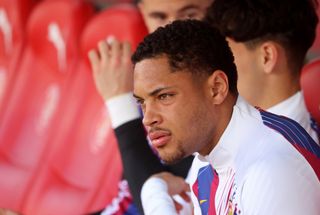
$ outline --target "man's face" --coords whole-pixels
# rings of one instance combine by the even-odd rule
[[[197,19],[199,20],[203,18],[205,14],[207,9],[214,0],[142,0],[138,5],[143,16],[147,27],[150,33],[156,30],[158,27],[163,26],[175,20],[190,19]]]
[[[157,58],[143,60],[135,65],[134,74],[134,94],[137,100],[141,105],[144,115],[143,122],[148,132],[148,136],[162,159],[167,163],[174,163],[195,152],[203,150],[208,144],[212,140],[214,123],[209,119],[212,112],[209,101],[210,96],[207,90],[206,80],[194,80],[198,79],[188,71],[180,71],[172,72],[168,64],[166,56]]]

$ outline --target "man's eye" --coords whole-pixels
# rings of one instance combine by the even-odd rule
[[[162,94],[158,96],[158,99],[161,100],[165,100],[170,98],[174,95],[172,94]]]
[[[187,11],[186,11],[182,14],[181,15],[180,19],[198,19],[202,18],[202,14],[203,14],[201,11],[192,9]]]
[[[166,20],[167,18],[168,17],[164,14],[158,13],[154,13],[156,14],[152,14],[150,17],[157,20]]]
[[[186,18],[189,19],[193,19],[198,17],[198,14],[194,13],[190,13],[186,15]]]
[[[144,100],[140,99],[136,99],[136,103],[139,105],[142,105],[144,102]]]

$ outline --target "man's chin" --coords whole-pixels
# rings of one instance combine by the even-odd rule
[[[162,153],[164,154],[159,153],[159,155],[161,159],[164,163],[164,164],[168,165],[172,165],[177,163],[181,161],[184,157],[186,157],[185,155],[181,154],[172,154]]]

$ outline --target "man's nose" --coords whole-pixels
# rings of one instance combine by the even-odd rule
[[[146,108],[145,112],[144,113],[143,120],[143,124],[148,127],[153,126],[159,124],[161,118],[159,113],[157,113],[157,111],[151,108]]]

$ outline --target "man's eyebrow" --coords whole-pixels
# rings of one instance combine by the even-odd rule
[[[180,13],[181,13],[187,10],[192,9],[200,9],[200,7],[196,5],[192,4],[188,4],[190,5],[187,5],[177,11]]]
[[[148,92],[148,96],[152,96],[151,97],[156,95],[160,93],[161,91],[166,90],[173,88],[173,86],[169,86],[171,87],[161,87],[154,90],[149,93]],[[135,97],[137,99],[142,99],[141,97],[133,93],[133,97]]]
[[[141,100],[142,98],[138,96],[133,93],[133,97],[138,100]]]
[[[166,14],[160,11],[155,11],[150,13],[149,12],[149,16],[154,17],[164,17],[165,19],[166,15]]]
[[[168,88],[169,87],[160,87],[162,88],[158,88],[149,93],[148,95],[151,96],[151,97],[156,95],[162,91]]]

